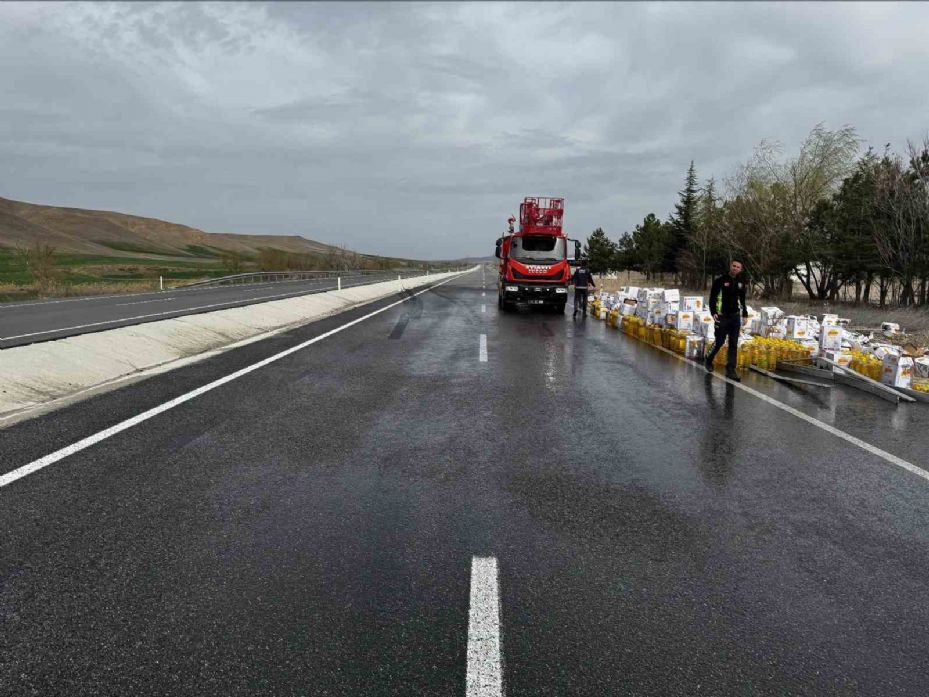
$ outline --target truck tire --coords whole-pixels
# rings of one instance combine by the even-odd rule
[[[563,302],[554,306],[553,312],[557,314],[564,314],[566,307],[567,302]]]

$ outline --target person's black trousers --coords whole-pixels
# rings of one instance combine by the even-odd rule
[[[574,296],[574,315],[577,315],[579,309],[583,316],[586,315],[588,295],[588,289],[575,287]]]
[[[706,361],[711,364],[724,344],[728,341],[727,372],[735,371],[737,367],[738,347],[738,341],[742,322],[742,318],[739,312],[727,315],[720,314],[719,321],[715,323],[715,337],[714,346]]]

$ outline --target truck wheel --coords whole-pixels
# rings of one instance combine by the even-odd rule
[[[554,308],[554,312],[557,314],[564,314],[565,312],[566,306],[566,302],[558,304]]]

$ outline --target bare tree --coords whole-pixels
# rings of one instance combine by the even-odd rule
[[[237,252],[230,252],[224,253],[221,258],[221,262],[224,270],[229,275],[242,273],[242,256]]]
[[[833,193],[852,168],[860,144],[853,127],[847,126],[832,132],[819,123],[810,133],[794,159],[782,160],[780,144],[763,140],[756,149],[751,160],[727,182],[732,199],[727,206],[727,219],[723,238],[733,250],[744,256],[753,279],[761,284],[763,296],[780,295],[790,289],[790,279],[795,273],[812,296],[823,270],[813,246],[816,238],[809,235],[811,217],[819,202]]]
[[[16,256],[21,266],[32,275],[34,284],[40,293],[47,293],[54,287],[59,275],[55,257],[56,250],[54,246],[37,240],[29,248],[17,248]]]

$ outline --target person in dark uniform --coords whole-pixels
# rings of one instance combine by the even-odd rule
[[[587,303],[589,289],[595,288],[595,286],[592,275],[587,267],[587,259],[580,261],[580,266],[575,271],[571,279],[571,283],[575,286],[574,297],[574,306],[573,317],[576,318],[580,307],[582,316],[586,317]]]
[[[728,350],[726,372],[727,377],[737,382],[741,381],[737,373],[738,341],[741,328],[747,319],[746,290],[744,277],[742,275],[743,265],[739,260],[732,260],[730,264],[729,272],[715,279],[711,289],[709,306],[715,321],[715,340],[713,349],[706,358],[705,367],[708,372],[713,372],[713,361],[723,345],[728,341]]]

